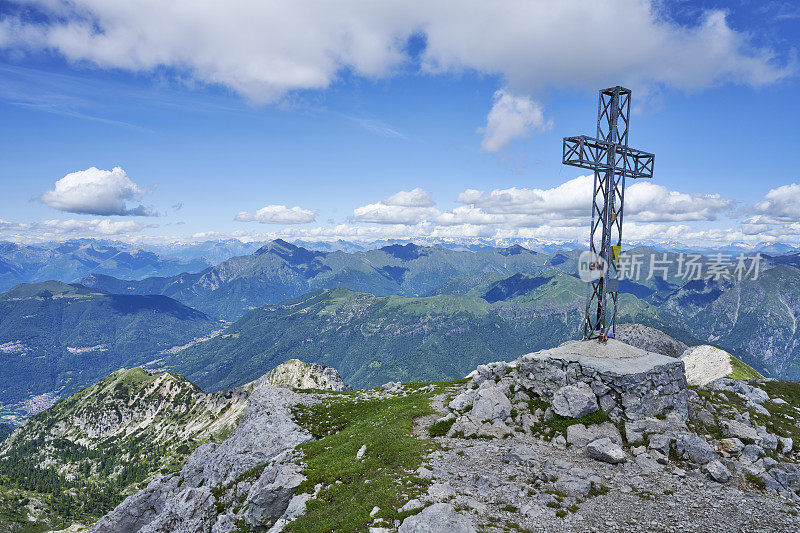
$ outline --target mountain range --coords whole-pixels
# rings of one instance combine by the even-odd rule
[[[143,248],[121,243],[84,239],[36,245],[26,245],[8,242],[0,242],[0,292],[20,283],[31,283],[54,280],[66,282],[73,282],[91,273],[110,274],[125,279],[138,279],[158,275],[171,275],[202,270],[210,265],[210,261],[200,256],[188,257],[184,259],[163,256]]]
[[[291,356],[340,368],[344,378],[356,386],[373,386],[385,381],[458,378],[477,364],[495,359],[497,350],[514,356],[578,336],[587,286],[577,278],[575,249],[541,253],[518,246],[469,250],[401,244],[351,252],[313,250],[278,240],[265,244],[251,254],[232,257],[199,272],[131,280],[104,274],[88,274],[78,286],[53,282],[17,286],[0,297],[0,370],[11,378],[0,389],[1,415],[17,421],[118,368],[145,364],[185,374],[209,391],[246,383]],[[798,255],[766,256],[757,280],[712,279],[686,280],[676,268],[678,254],[634,247],[624,253],[642,256],[642,277],[621,282],[621,320],[652,325],[690,344],[712,343],[721,346],[766,375],[800,379],[800,344],[796,318],[800,310],[800,275]],[[646,276],[651,258],[673,262],[664,279]],[[205,340],[224,326],[219,319],[233,322],[219,336]]]
[[[79,285],[51,281],[34,284],[21,284],[0,295],[0,373],[3,377],[0,386],[0,414],[17,416],[40,410],[56,399],[74,392],[119,368],[147,362],[166,350],[201,338],[220,328],[220,324],[202,313],[167,297],[156,295],[123,295],[107,293]]]

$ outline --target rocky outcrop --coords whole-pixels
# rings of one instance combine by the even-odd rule
[[[616,443],[612,441],[609,437],[603,437],[587,444],[586,449],[587,453],[590,458],[608,463],[614,464],[623,463],[626,459],[625,454],[621,447]]]
[[[589,386],[582,383],[578,385],[569,385],[562,387],[555,392],[552,398],[552,407],[554,412],[559,415],[570,418],[580,418],[595,412],[599,409],[596,396]]]
[[[195,450],[179,473],[156,478],[143,490],[127,499],[95,524],[93,532],[145,531],[152,532],[193,531],[212,531],[219,533],[234,531],[235,518],[244,519],[252,528],[267,528],[280,519],[287,508],[295,489],[303,479],[294,449],[298,445],[311,439],[311,435],[296,425],[291,416],[291,405],[298,401],[297,394],[284,388],[265,386],[252,393],[242,419],[232,436],[220,444],[208,443]],[[235,497],[243,498],[245,503],[238,511],[228,510]]]
[[[717,379],[722,378],[730,374],[733,370],[731,362],[731,355],[725,351],[710,345],[701,345],[687,349],[680,357],[684,364],[687,381],[689,385],[700,386],[704,386]]]
[[[418,514],[405,519],[398,530],[399,533],[473,533],[476,531],[470,522],[468,518],[458,513],[452,505],[445,503],[436,503],[426,508]]]
[[[583,397],[585,403],[579,412],[588,414],[596,404],[614,420],[633,420],[675,413],[685,418],[687,413],[686,383],[681,362],[665,356],[647,352],[612,339],[604,343],[593,341],[569,341],[556,348],[523,356],[512,363],[494,363],[479,370],[473,379],[480,382],[489,371],[499,380],[499,384],[506,388],[513,383],[530,391],[535,395],[549,402],[568,393],[572,398]]]
[[[292,359],[279,365],[251,384],[255,389],[265,384],[303,389],[317,389],[339,391],[352,390],[339,375],[338,371],[334,368],[312,363],[306,363],[297,359]]]
[[[615,338],[619,341],[646,351],[660,354],[675,358],[679,358],[687,348],[686,344],[657,329],[640,324],[618,324],[616,327]]]

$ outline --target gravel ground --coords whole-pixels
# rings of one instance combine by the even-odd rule
[[[753,532],[800,531],[797,505],[780,497],[741,489],[733,481],[725,486],[711,481],[698,470],[683,470],[676,464],[639,466],[631,455],[623,465],[611,465],[589,459],[583,450],[570,448],[562,449],[531,436],[518,435],[512,438],[492,441],[438,438],[444,450],[432,453],[428,460],[434,483],[432,501],[448,501],[461,511],[471,515],[479,531],[505,531],[518,529],[536,531],[732,531]],[[609,492],[592,496],[579,496],[588,480],[604,486]],[[552,492],[571,490],[574,495],[565,497]],[[455,496],[446,489],[437,484],[445,484],[454,490]],[[562,517],[555,515],[559,509],[567,515]]]

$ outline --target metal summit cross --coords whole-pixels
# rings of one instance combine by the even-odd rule
[[[589,243],[593,266],[600,266],[603,274],[590,281],[584,323],[584,339],[598,338],[604,340],[614,336],[616,322],[618,290],[617,264],[621,249],[625,178],[653,178],[654,154],[648,153],[628,147],[628,139],[631,93],[629,89],[617,86],[599,91],[597,134],[595,138],[584,136],[566,137],[563,141],[563,164],[594,170],[594,182],[592,212]]]

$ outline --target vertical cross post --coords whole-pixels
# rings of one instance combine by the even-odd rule
[[[597,134],[595,138],[583,136],[565,138],[563,145],[563,164],[594,170],[592,209],[589,242],[589,249],[604,267],[603,275],[589,282],[586,310],[583,323],[583,339],[597,338],[604,340],[614,335],[617,315],[618,289],[617,265],[619,257],[613,250],[621,250],[625,178],[652,178],[654,155],[627,147],[630,114],[631,90],[618,86],[599,91],[597,127]]]

